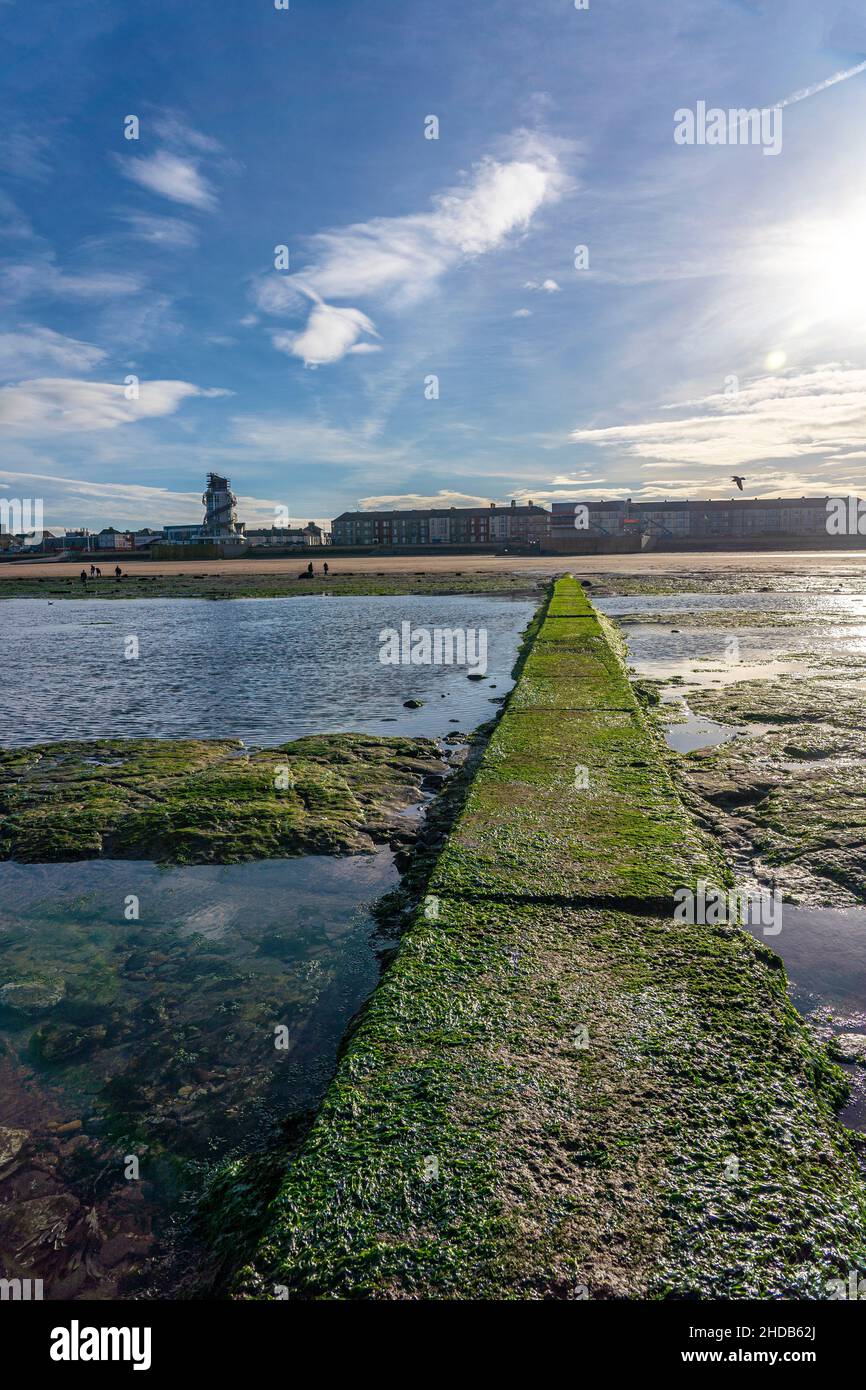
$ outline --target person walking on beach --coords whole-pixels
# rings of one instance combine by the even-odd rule
[[[323,571],[326,578],[329,573],[329,567],[327,562],[324,562],[323,567]]]
[[[121,568],[118,563],[115,568],[114,572],[116,581],[120,580],[122,576],[122,572]]]
[[[96,572],[96,566],[91,562],[90,569],[90,577],[93,578]]]
[[[87,573],[85,569],[82,569],[80,573],[80,580],[86,587],[87,577]]]
[[[312,561],[310,561],[307,568],[307,572],[309,576],[313,576],[314,572],[314,567]]]

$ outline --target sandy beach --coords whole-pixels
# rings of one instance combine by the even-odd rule
[[[522,574],[533,576],[609,574],[636,576],[672,576],[697,572],[722,573],[745,571],[756,574],[819,573],[866,570],[866,551],[701,552],[571,556],[409,555],[330,557],[325,553],[306,551],[297,557],[232,560],[151,561],[103,559],[103,574],[110,577],[117,562],[133,576],[239,577],[247,575],[282,576],[300,574],[311,558],[318,575],[325,560],[333,575],[430,574]],[[13,561],[0,564],[0,580],[75,577],[80,573],[83,563]],[[94,555],[83,562],[86,568],[98,559]]]

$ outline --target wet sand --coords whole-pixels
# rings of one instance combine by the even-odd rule
[[[638,577],[675,576],[698,572],[719,575],[746,571],[752,574],[866,574],[866,550],[849,551],[704,552],[597,555],[509,556],[473,555],[407,555],[331,557],[326,551],[306,551],[296,557],[180,561],[120,560],[121,567],[132,576],[224,577],[297,575],[311,559],[319,575],[323,561],[327,561],[333,575],[432,574],[524,574],[534,576],[607,574]],[[0,580],[75,577],[92,562],[90,556],[85,562],[11,561],[0,564]],[[112,577],[116,558],[102,560],[103,578]]]

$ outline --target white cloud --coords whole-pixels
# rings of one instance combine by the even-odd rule
[[[29,239],[34,235],[32,225],[26,215],[6,193],[0,191],[0,235]]]
[[[20,128],[16,130],[6,130],[0,146],[0,168],[17,177],[42,181],[51,175],[51,166],[45,155],[51,144],[48,134]]]
[[[274,334],[272,340],[274,347],[283,352],[299,357],[308,366],[317,366],[335,362],[348,353],[378,351],[377,345],[356,341],[364,334],[378,336],[370,319],[359,310],[350,308],[341,309],[320,301],[315,303],[305,328],[299,333],[283,332]]]
[[[489,506],[494,499],[444,489],[433,495],[415,494],[395,494],[365,497],[358,499],[358,510],[402,510],[422,508],[477,507]]]
[[[138,399],[127,400],[125,385],[106,382],[91,382],[67,378],[40,378],[0,388],[0,425],[20,433],[73,432],[110,429],[139,420],[173,414],[185,398],[193,396],[210,397],[231,394],[217,389],[204,389],[183,381],[145,381],[140,382]]]
[[[88,372],[100,363],[107,355],[102,349],[35,324],[19,325],[19,330],[0,334],[0,377],[7,379],[39,371],[47,365],[72,372]]]
[[[527,308],[521,308],[514,312],[513,317],[522,318],[528,317],[532,315],[532,311]]]
[[[560,292],[560,286],[553,278],[548,278],[541,282],[531,281],[526,281],[523,288],[533,291],[541,291],[549,293],[553,293]]]
[[[195,159],[175,154],[167,150],[159,150],[154,155],[145,157],[117,156],[124,175],[151,191],[172,200],[205,210],[213,208],[216,202],[214,192],[207,180],[200,172]]]
[[[154,245],[172,248],[187,248],[195,246],[198,241],[197,231],[191,224],[179,218],[165,217],[142,214],[127,214],[125,219],[130,227],[132,235]]]
[[[0,488],[43,497],[48,527],[54,528],[86,526],[95,527],[105,524],[135,527],[147,525],[156,526],[200,521],[204,517],[200,489],[186,492],[136,484],[95,482],[43,473],[0,471]],[[238,515],[249,524],[272,525],[277,501],[238,495]]]
[[[204,153],[218,153],[222,148],[219,141],[189,125],[181,114],[174,111],[163,111],[150,122],[157,134],[165,143],[197,150]]]
[[[68,273],[58,268],[49,255],[38,259],[5,266],[0,273],[0,281],[5,299],[9,302],[19,302],[28,298],[41,296],[79,299],[102,298],[135,294],[141,290],[144,282],[137,274],[126,272],[100,272]]]
[[[475,167],[471,181],[436,195],[431,211],[398,217],[382,217],[321,233],[312,238],[314,261],[299,275],[272,273],[255,284],[256,303],[264,312],[275,315],[298,311],[304,295],[314,301],[307,332],[313,330],[312,346],[317,350],[323,342],[328,352],[320,361],[334,361],[354,348],[361,333],[374,331],[371,320],[329,320],[332,298],[375,297],[394,310],[416,304],[450,269],[500,247],[509,235],[525,231],[540,207],[560,197],[566,182],[554,145],[526,132],[512,141],[509,159],[486,157]],[[306,339],[304,334],[280,335],[279,349],[304,356],[298,345]],[[359,316],[359,309],[338,311]]]
[[[742,386],[736,394],[715,393],[689,405],[689,414],[673,418],[592,429],[576,429],[570,437],[577,442],[615,449],[631,458],[665,463],[694,464],[730,469],[766,460],[814,459],[832,452],[861,445],[866,431],[866,370],[831,364],[793,375],[762,377]]]
[[[235,416],[231,422],[234,437],[246,453],[252,452],[270,459],[274,457],[299,460],[304,464],[329,463],[352,465],[369,464],[388,466],[408,463],[409,450],[401,447],[382,447],[365,438],[362,430],[344,429],[307,419],[294,417]]]

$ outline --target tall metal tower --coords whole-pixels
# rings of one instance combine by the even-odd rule
[[[207,477],[207,487],[201,499],[207,512],[202,532],[210,536],[223,538],[239,536],[243,528],[239,527],[235,510],[237,499],[231,490],[229,480],[211,471]]]

